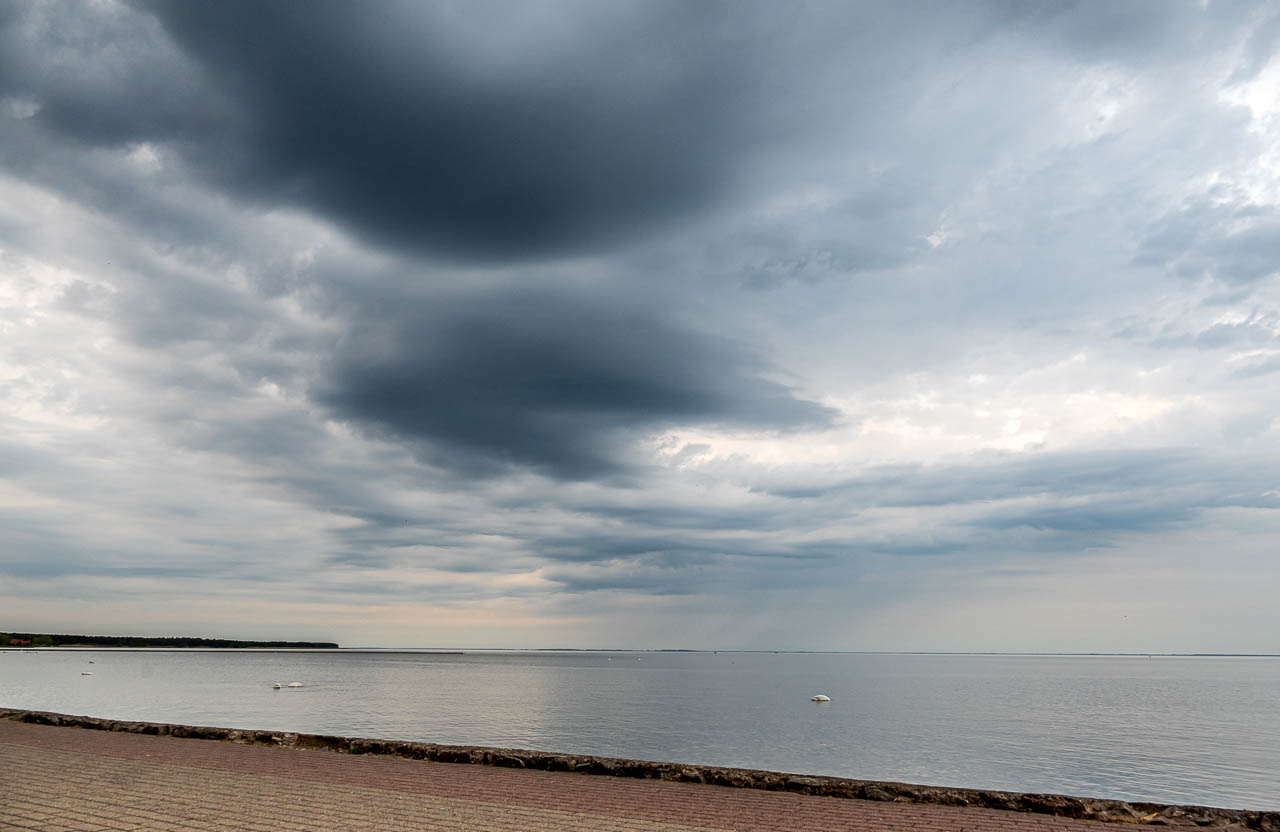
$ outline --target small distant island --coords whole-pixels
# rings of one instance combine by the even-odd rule
[[[338,643],[324,642],[257,641],[192,637],[99,636],[74,634],[8,633],[0,633],[0,647],[113,647],[136,648],[248,648],[301,649],[339,649]]]

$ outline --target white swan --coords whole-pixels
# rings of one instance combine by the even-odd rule
[[[817,702],[827,702],[831,701],[829,697],[823,694],[819,694],[812,697],[810,701]]]
[[[272,689],[278,690],[282,688],[282,685],[278,682],[277,682],[272,685]]]
[[[288,683],[287,687],[292,688],[299,688],[304,686],[303,683],[297,681]]]

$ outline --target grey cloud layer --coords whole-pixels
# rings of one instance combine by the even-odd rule
[[[343,417],[385,428],[398,437],[432,443],[431,458],[451,467],[481,472],[512,464],[529,465],[555,477],[592,478],[622,471],[611,444],[638,431],[656,431],[671,425],[709,423],[756,430],[822,428],[834,423],[835,411],[795,397],[789,389],[760,377],[765,363],[731,342],[684,329],[619,298],[608,306],[590,298],[525,291],[464,303],[403,310],[392,319],[363,320],[339,349],[331,370],[315,397]]]
[[[1251,3],[724,4],[539,2],[519,4],[156,3],[0,3],[0,399],[1,571],[55,597],[90,597],[77,576],[156,586],[374,606],[388,599],[461,606],[488,599],[546,599],[561,612],[680,597],[750,618],[763,597],[848,596],[869,608],[910,599],[930,579],[973,590],[987,575],[1047,574],[1100,551],[1121,561],[1154,539],[1221,534],[1224,515],[1274,524],[1280,321],[1280,217],[1265,157],[1275,145],[1275,118],[1228,99],[1273,69],[1280,16]]]
[[[342,3],[320,3],[304,15],[288,4],[197,4],[156,2],[139,7],[144,11],[98,10],[67,26],[69,11],[33,10],[9,27],[11,91],[39,98],[38,121],[87,145],[175,140],[196,171],[249,200],[304,206],[339,220],[379,243],[488,259],[592,248],[674,220],[706,204],[733,180],[736,166],[766,132],[757,101],[767,73],[757,58],[786,14],[761,8],[729,28],[714,8],[676,4],[593,6],[479,4],[466,12],[447,6],[387,2],[373,15]],[[53,57],[62,69],[51,75],[35,68]]]

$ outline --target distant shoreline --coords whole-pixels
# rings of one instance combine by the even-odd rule
[[[461,655],[481,653],[603,653],[658,654],[760,654],[900,656],[962,656],[1072,658],[1280,658],[1280,653],[1213,652],[1079,652],[987,651],[742,649],[706,648],[532,647],[381,647],[365,645],[345,648],[334,642],[259,641],[192,637],[167,637],[99,636],[0,632],[0,648],[71,649],[93,650],[101,649],[150,651],[203,649],[212,650],[249,650],[340,651],[344,653],[363,653],[439,655]]]
[[[321,647],[123,647],[91,645],[26,646],[0,646],[0,652],[10,651],[15,652],[27,651],[106,652],[120,653],[125,652],[172,653],[206,652],[305,653],[380,654],[393,655],[398,654],[459,656],[478,651],[418,649],[385,649]]]
[[[9,632],[0,634],[0,647],[69,648],[93,649],[107,648],[154,649],[159,648],[264,649],[339,649],[339,644],[332,642],[298,642],[275,640],[262,641],[195,637],[164,637],[106,636],[71,634]]]

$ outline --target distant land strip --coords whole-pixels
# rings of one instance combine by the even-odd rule
[[[338,649],[338,643],[326,642],[259,641],[190,637],[100,636],[75,634],[18,633],[0,633],[0,646],[76,647],[179,648],[264,648],[287,649]]]

